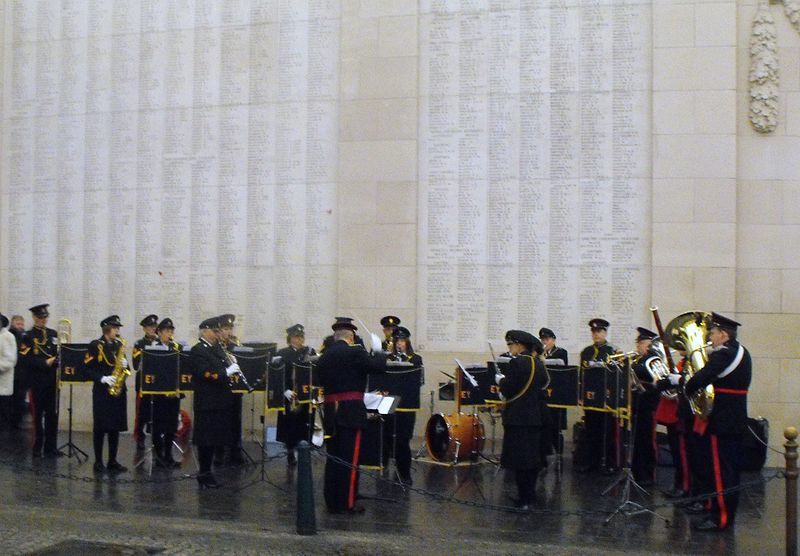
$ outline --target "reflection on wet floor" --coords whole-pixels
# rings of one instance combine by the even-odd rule
[[[743,475],[743,482],[751,485],[742,494],[735,530],[718,533],[692,533],[689,518],[659,493],[671,486],[672,468],[659,467],[657,488],[650,488],[650,496],[632,498],[670,520],[670,527],[653,515],[618,516],[605,526],[604,521],[621,501],[617,490],[604,497],[600,494],[615,477],[572,474],[569,458],[565,456],[564,471],[559,478],[553,466],[540,478],[535,510],[528,514],[511,513],[497,508],[509,506],[508,495],[514,492],[513,480],[488,461],[457,467],[436,465],[416,459],[412,468],[413,491],[388,481],[391,471],[364,470],[360,487],[366,512],[355,516],[329,515],[322,505],[322,474],[325,455],[317,453],[312,460],[318,526],[322,535],[327,531],[410,534],[418,538],[457,535],[466,540],[568,545],[634,551],[718,554],[783,554],[784,524],[784,479],[762,480],[775,475],[775,470]],[[181,470],[170,471],[154,469],[150,478],[146,464],[134,469],[135,447],[129,437],[122,437],[120,460],[132,470],[113,480],[96,481],[89,462],[80,464],[73,458],[32,461],[26,439],[17,436],[3,441],[0,469],[0,504],[120,512],[125,512],[138,520],[157,519],[163,515],[231,522],[242,528],[257,527],[262,530],[292,531],[295,523],[295,471],[282,456],[265,462],[262,474],[258,444],[246,443],[247,450],[260,463],[251,467],[222,469],[219,474],[223,489],[200,491],[191,475],[197,471],[189,449]],[[88,449],[92,441],[89,433],[76,433],[75,443]]]

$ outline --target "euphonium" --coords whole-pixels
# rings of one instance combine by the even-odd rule
[[[127,367],[122,367],[122,360],[124,359],[125,353],[126,341],[121,339],[121,344],[116,355],[114,369],[111,376],[115,379],[114,383],[108,387],[108,392],[110,396],[115,397],[119,396],[125,384],[126,379],[131,373]]]
[[[706,352],[707,345],[708,327],[711,317],[710,313],[699,311],[689,311],[681,314],[671,320],[665,330],[670,346],[677,350],[685,352],[687,364],[683,367],[684,373],[690,378],[704,367],[708,359]],[[706,388],[699,390],[688,397],[693,413],[703,418],[708,418],[713,408],[714,396],[714,388],[709,384]]]
[[[645,361],[645,367],[652,379],[654,384],[660,380],[668,378],[670,373],[665,350],[670,348],[664,346],[659,337],[651,342],[650,349],[658,354],[658,357],[651,357]],[[662,396],[669,399],[675,399],[677,396],[677,391],[673,389],[661,391]]]

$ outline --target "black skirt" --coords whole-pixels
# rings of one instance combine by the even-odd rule
[[[541,427],[505,425],[504,431],[503,445],[501,459],[502,467],[510,469],[532,469],[540,467],[541,455]]]
[[[194,426],[193,443],[198,446],[226,446],[231,444],[233,439],[232,430],[232,412],[230,407],[226,409],[208,410],[195,410],[194,419]]]
[[[127,420],[127,388],[123,388],[119,395],[115,397],[109,395],[107,385],[100,383],[95,383],[93,387],[93,430],[100,432],[114,432],[125,431],[128,429]]]

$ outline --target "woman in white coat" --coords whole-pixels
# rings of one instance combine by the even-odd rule
[[[12,402],[14,371],[17,360],[17,346],[15,337],[8,329],[9,323],[9,319],[0,313],[0,429],[5,429],[11,427]]]

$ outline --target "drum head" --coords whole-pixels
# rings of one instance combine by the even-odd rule
[[[439,414],[435,414],[429,420],[426,429],[426,439],[428,448],[432,458],[438,461],[444,461],[447,457],[448,449],[451,441],[449,427],[444,417]]]

